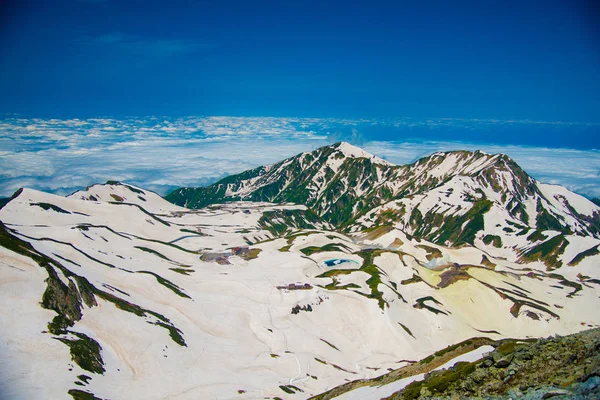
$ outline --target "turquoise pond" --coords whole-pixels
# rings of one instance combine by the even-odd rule
[[[323,262],[323,265],[328,267],[332,267],[345,263],[352,263],[359,264],[356,261],[348,259],[330,259],[332,260],[327,260]]]

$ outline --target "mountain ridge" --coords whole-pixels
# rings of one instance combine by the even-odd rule
[[[0,378],[0,390],[15,398],[59,398],[92,395],[98,398],[217,398],[224,399],[277,397],[298,400],[318,394],[349,380],[374,378],[460,342],[482,335],[493,339],[537,337],[557,333],[569,333],[600,325],[597,313],[599,273],[597,267],[599,239],[543,231],[541,242],[570,240],[562,255],[548,254],[565,264],[549,272],[542,261],[532,260],[524,264],[471,245],[447,247],[411,235],[391,225],[377,225],[352,233],[343,233],[326,224],[305,205],[236,202],[193,210],[173,205],[150,191],[131,185],[109,182],[63,197],[29,189],[20,190],[0,212],[0,303],[7,324],[0,324],[0,335],[9,339],[2,345],[13,375]],[[565,265],[576,257],[576,266]]]
[[[179,205],[190,207],[240,200],[261,201],[303,204],[337,229],[355,233],[381,225],[391,225],[411,235],[447,246],[474,245],[495,253],[501,242],[518,242],[511,257],[524,261],[535,258],[536,250],[531,248],[537,241],[519,241],[518,235],[535,238],[544,237],[541,232],[552,231],[564,236],[570,235],[600,237],[600,207],[588,200],[559,186],[540,183],[526,173],[516,162],[506,155],[464,150],[434,153],[409,164],[400,166],[378,161],[376,157],[346,143],[342,142],[289,158],[278,163],[261,167],[230,176],[208,187],[179,189],[166,196],[167,200]],[[567,239],[551,241],[552,251],[563,252]],[[560,262],[541,254],[550,269],[559,266]]]
[[[257,398],[304,399],[354,379],[372,379],[424,359],[443,364],[454,346],[466,340],[480,358],[485,350],[479,345],[506,338],[526,339],[599,327],[600,271],[600,240],[590,233],[586,218],[593,219],[598,207],[561,187],[537,183],[505,157],[473,152],[438,153],[420,160],[410,167],[395,167],[350,148],[325,148],[263,168],[263,175],[246,173],[244,182],[234,177],[219,190],[282,202],[238,201],[192,209],[176,206],[155,193],[133,185],[111,181],[63,197],[29,189],[20,189],[0,211],[0,304],[5,322],[0,328],[7,378],[0,374],[0,392],[15,398],[54,398],[90,396],[98,398]],[[306,204],[283,202],[301,194]],[[387,198],[375,202],[378,193],[388,191]],[[272,188],[259,193],[253,192],[260,185]],[[330,213],[346,209],[337,220]],[[366,212],[358,215],[359,202]]]

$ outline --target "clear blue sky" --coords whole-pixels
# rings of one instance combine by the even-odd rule
[[[73,117],[147,115],[210,115],[332,117],[447,117],[600,122],[600,34],[597,4],[583,1],[436,1],[260,1],[42,0],[4,0],[0,2],[0,113],[15,113],[43,117]]]

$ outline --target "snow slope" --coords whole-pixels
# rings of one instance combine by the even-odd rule
[[[26,189],[0,210],[3,245],[0,249],[1,361],[0,390],[9,398],[66,398],[69,390],[82,390],[103,398],[193,399],[204,398],[226,399],[277,397],[284,399],[307,398],[349,380],[371,378],[404,365],[401,360],[417,360],[451,344],[474,336],[507,337],[534,337],[573,332],[600,324],[598,270],[582,262],[561,275],[493,256],[475,247],[449,248],[407,235],[402,230],[386,227],[352,235],[317,229],[287,229],[279,237],[264,217],[282,218],[307,209],[301,205],[237,202],[193,211],[170,204],[153,193],[126,184],[94,185],[66,198]],[[69,340],[78,344],[98,342],[104,372],[91,371],[84,361],[93,358],[93,351],[79,358],[70,353]],[[70,320],[72,327],[47,326],[60,315]],[[323,261],[342,258],[356,261],[327,268]],[[279,289],[290,284],[311,285],[307,290]],[[576,277],[579,270],[587,277]]]

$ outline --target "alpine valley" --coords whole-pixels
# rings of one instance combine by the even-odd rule
[[[598,331],[577,333],[600,325],[600,206],[560,186],[538,183],[506,155],[463,151],[432,154],[409,165],[397,166],[343,142],[228,177],[205,188],[179,188],[164,198],[143,188],[111,181],[63,197],[21,188],[0,210],[0,397],[8,399],[221,399],[356,399],[452,397],[514,398],[531,392],[567,398],[600,375]],[[535,340],[553,335],[574,335],[561,339]],[[548,367],[547,375],[534,373]]]

